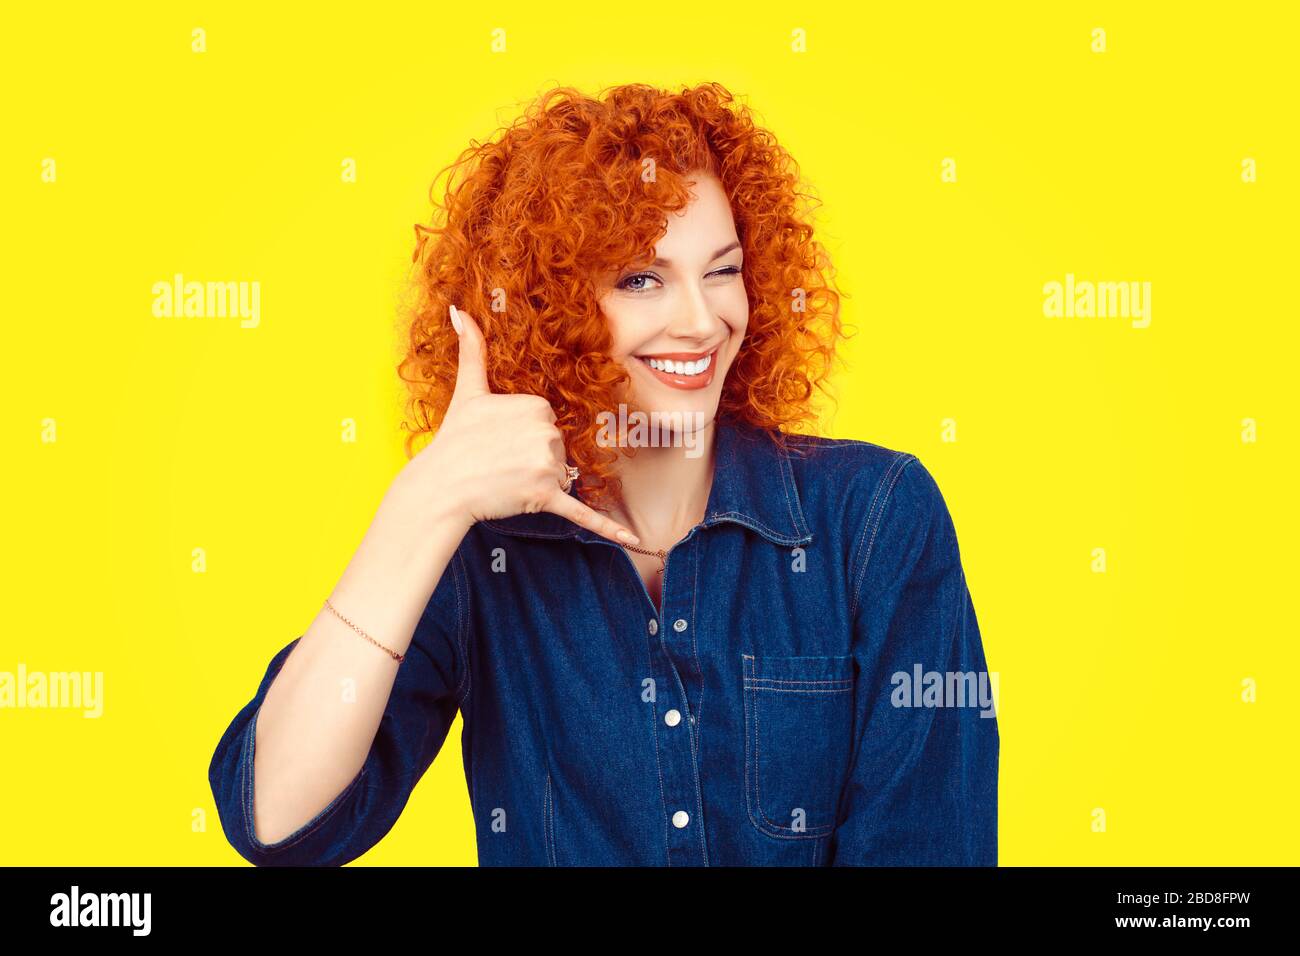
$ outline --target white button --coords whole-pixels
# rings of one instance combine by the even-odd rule
[[[679,810],[673,814],[672,821],[674,826],[679,829],[685,828],[689,822],[689,815],[684,811]]]
[[[648,629],[651,636],[657,634],[658,628],[658,624],[656,619],[650,619],[648,623]]]
[[[680,618],[675,621],[673,626],[675,631],[680,632],[686,630],[687,626],[686,620]]]
[[[677,726],[681,720],[681,715],[679,711],[675,709],[670,709],[665,713],[664,718],[666,724],[671,727]]]

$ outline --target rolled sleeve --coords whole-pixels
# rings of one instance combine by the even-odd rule
[[[910,456],[881,480],[886,498],[876,525],[863,534],[865,548],[854,569],[855,656],[858,662],[859,693],[855,703],[856,753],[842,797],[828,858],[833,865],[934,865],[993,866],[997,864],[997,790],[1000,743],[990,678],[972,598],[965,577],[952,518],[934,478],[915,456]]]
[[[254,697],[236,715],[219,740],[209,767],[209,781],[226,839],[243,858],[258,866],[337,866],[352,861],[379,842],[391,830],[416,785],[440,751],[456,715],[469,693],[469,671],[466,651],[468,594],[458,552],[449,564],[420,619],[407,652],[398,669],[393,688],[369,752],[357,775],[325,808],[295,832],[272,844],[263,843],[255,836],[253,799],[256,721],[267,692],[299,638],[282,648],[271,660]]]

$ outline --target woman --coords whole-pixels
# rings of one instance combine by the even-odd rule
[[[254,698],[236,715],[217,747],[209,773],[225,835],[254,864],[346,864],[385,836],[439,750],[458,711],[481,865],[996,864],[998,729],[987,699],[984,654],[950,516],[933,478],[914,455],[865,442],[801,435],[842,331],[828,264],[799,204],[793,160],[716,83],[672,94],[633,84],[591,100],[570,89],[554,90],[503,136],[463,155],[440,228],[417,227],[420,295],[401,372],[411,389],[412,437],[434,435],[394,479],[346,572],[307,631],[273,657]],[[933,692],[956,685],[970,700]]]

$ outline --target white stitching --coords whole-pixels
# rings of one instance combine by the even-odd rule
[[[758,691],[783,692],[780,688],[766,687],[763,682],[775,679],[757,677],[755,655],[742,653],[742,702],[745,725],[745,766],[744,770],[747,813],[753,826],[766,836],[782,839],[820,839],[834,831],[836,821],[808,828],[799,833],[768,818],[762,809],[760,785],[760,737],[758,725]],[[802,689],[787,691],[795,693],[845,693],[852,690],[853,678],[844,678],[849,686],[836,690]],[[830,681],[797,681],[775,681],[796,684],[813,683],[829,683]],[[845,666],[853,666],[850,658]]]
[[[905,464],[896,470],[880,505],[880,512],[873,523],[871,523],[872,533],[862,560],[862,565],[857,575],[853,586],[852,599],[850,606],[850,622],[855,619],[859,602],[858,600],[862,581],[865,575],[874,547],[874,543],[885,511],[889,503],[895,484],[911,463],[918,460],[915,455],[909,455]]]
[[[463,712],[464,702],[468,697],[471,689],[470,666],[470,658],[466,638],[468,627],[468,609],[462,608],[460,574],[455,566],[463,561],[459,547],[452,557],[451,567],[456,594],[457,606],[457,642],[461,653],[464,671],[457,689],[458,697],[457,705]],[[466,572],[466,596],[469,591],[467,569]],[[464,687],[463,694],[460,687]]]

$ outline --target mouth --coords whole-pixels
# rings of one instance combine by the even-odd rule
[[[640,355],[634,356],[658,380],[671,387],[684,390],[693,390],[707,387],[713,380],[717,362],[717,347],[708,352],[686,353],[666,353],[658,355]]]

